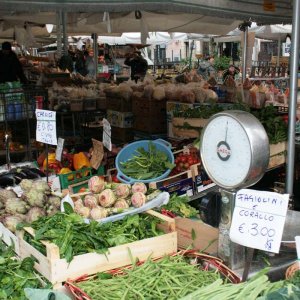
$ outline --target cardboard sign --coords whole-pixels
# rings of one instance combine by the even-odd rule
[[[112,150],[111,135],[111,126],[107,119],[103,118],[103,145],[110,151]]]
[[[64,144],[64,139],[62,138],[58,138],[57,146],[56,151],[56,160],[61,161],[62,155]]]
[[[230,230],[230,239],[234,242],[247,247],[253,248],[276,253],[279,252],[288,205],[289,199],[289,194],[280,194],[272,192],[259,191],[247,189],[243,189],[238,192],[236,196],[232,222]]]
[[[55,111],[36,109],[35,113],[36,115],[37,122],[36,131],[36,141],[38,141],[47,144],[53,145],[57,145],[56,124],[56,113]]]
[[[91,167],[97,170],[99,167],[103,159],[104,153],[103,143],[97,140],[93,139],[92,140],[93,146],[93,150],[91,159],[90,161]]]

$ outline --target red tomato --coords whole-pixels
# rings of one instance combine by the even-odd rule
[[[191,165],[195,164],[194,161],[195,161],[191,156],[188,160],[188,164]]]
[[[116,183],[120,183],[120,182],[117,177],[116,175],[115,175],[111,177],[112,181]]]

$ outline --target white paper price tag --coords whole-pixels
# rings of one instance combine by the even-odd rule
[[[61,161],[62,155],[64,144],[64,139],[62,138],[58,138],[56,152],[56,160]]]
[[[232,222],[230,230],[230,239],[234,242],[242,245],[248,247],[276,253],[279,252],[289,199],[289,194],[280,194],[272,192],[259,191],[247,189],[243,189],[238,192],[236,196]]]
[[[107,119],[103,118],[103,145],[110,151],[112,150],[111,135],[111,126]]]
[[[47,144],[53,145],[57,145],[56,126],[56,112],[47,110],[36,109],[35,113],[36,115],[37,122],[36,131],[36,141],[38,141]]]

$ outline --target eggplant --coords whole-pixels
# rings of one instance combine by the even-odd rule
[[[26,179],[37,179],[41,177],[37,174],[31,171],[30,169],[26,168],[21,168],[21,173],[24,173],[26,175]]]
[[[10,174],[8,173],[4,175],[1,175],[0,178],[0,187],[4,188],[10,186],[14,186],[16,184],[16,180],[13,175],[14,174]]]
[[[35,173],[41,177],[46,177],[46,174],[39,169],[37,168],[29,168],[29,170],[33,172],[34,173]]]

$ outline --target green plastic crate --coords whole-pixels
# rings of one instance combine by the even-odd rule
[[[71,185],[77,184],[79,183],[87,180],[93,176],[98,175],[104,175],[104,166],[100,166],[96,172],[93,168],[83,168],[79,170],[70,172],[65,174],[58,174],[60,182],[61,188],[62,189],[66,189]],[[71,181],[67,178],[71,175],[73,175],[73,179]]]

